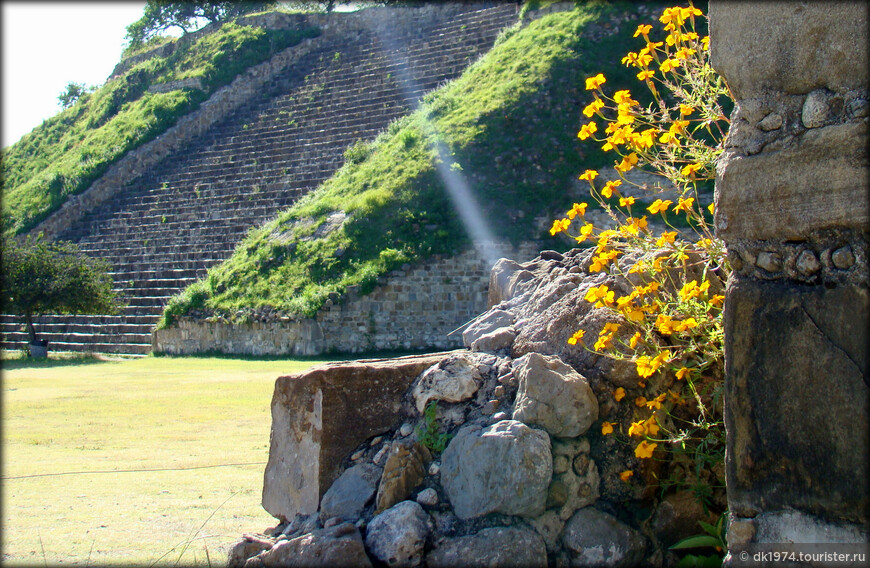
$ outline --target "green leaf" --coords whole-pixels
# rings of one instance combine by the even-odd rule
[[[711,536],[701,535],[697,535],[684,539],[668,548],[672,550],[692,548],[711,547],[717,547],[722,545],[719,539]]]

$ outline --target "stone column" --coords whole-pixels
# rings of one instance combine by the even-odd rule
[[[732,557],[742,545],[766,543],[867,542],[868,501],[868,306],[868,113],[867,5],[863,2],[734,2],[711,0],[709,6],[712,63],[732,89],[736,104],[716,181],[716,231],[725,241],[734,271],[727,288],[725,311],[726,428],[727,432],[726,470],[729,507],[733,519],[728,542]]]

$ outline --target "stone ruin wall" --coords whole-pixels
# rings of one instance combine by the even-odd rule
[[[182,317],[170,328],[155,331],[152,335],[153,351],[177,355],[214,351],[227,353],[257,355],[313,355],[339,351],[355,353],[388,350],[450,349],[462,346],[461,333],[449,334],[487,309],[488,284],[492,260],[472,248],[453,257],[437,256],[418,264],[406,265],[383,276],[371,294],[362,295],[352,286],[344,299],[330,298],[314,319],[266,318],[246,324],[236,324]],[[528,243],[515,247],[505,244],[492,245],[496,254],[507,258],[530,259],[538,253],[538,244]]]
[[[732,524],[728,534],[732,562],[747,558],[742,553],[778,543],[868,543],[868,398],[867,357],[869,304],[867,255],[868,225],[867,129],[868,107],[867,5],[859,2],[716,2],[709,3],[712,64],[727,81],[737,102],[716,182],[716,231],[725,240],[734,271],[727,288],[725,310],[726,420],[727,437],[726,476]]]

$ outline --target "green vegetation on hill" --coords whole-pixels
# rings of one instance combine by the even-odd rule
[[[604,71],[612,86],[632,86],[634,72],[618,64],[614,54],[623,53],[636,26],[634,21],[620,23],[618,33],[612,33],[614,18],[636,10],[629,4],[594,3],[544,17],[525,26],[506,29],[493,49],[459,78],[425,97],[419,109],[393,124],[372,143],[359,142],[347,150],[345,165],[320,187],[272,221],[251,231],[229,260],[211,269],[207,276],[171,300],[160,325],[167,326],[178,316],[198,309],[217,317],[240,319],[253,310],[269,308],[293,315],[313,317],[330,295],[343,294],[349,286],[358,286],[363,293],[373,288],[379,277],[393,268],[437,253],[452,254],[470,244],[438,169],[460,174],[472,190],[493,235],[513,242],[549,236],[534,217],[550,218],[570,205],[567,193],[582,168],[609,165],[612,159],[599,150],[581,150],[576,135],[582,120],[581,109],[592,100],[583,83],[587,76]]]
[[[175,123],[179,117],[195,109],[215,90],[233,80],[240,72],[267,59],[277,52],[319,32],[313,29],[300,31],[268,30],[228,23],[215,32],[178,47],[167,57],[154,56],[133,66],[119,77],[110,80],[93,92],[80,97],[76,103],[45,122],[3,152],[2,163],[3,203],[2,225],[4,233],[24,233],[58,209],[71,196],[83,191],[126,153],[153,139]],[[204,90],[186,88],[160,93],[147,93],[149,85],[198,78]]]

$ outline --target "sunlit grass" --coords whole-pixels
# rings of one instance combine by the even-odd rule
[[[56,358],[36,365],[20,360],[3,360],[2,561],[4,565],[66,564],[117,565],[183,564],[224,565],[228,547],[245,532],[261,531],[277,522],[259,505],[263,471],[267,460],[270,424],[269,407],[275,378],[318,364],[315,360],[245,360],[222,358],[145,358],[136,359]]]

